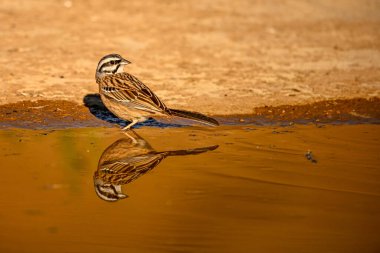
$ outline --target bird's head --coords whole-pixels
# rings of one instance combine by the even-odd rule
[[[96,77],[100,78],[109,75],[123,72],[124,66],[131,63],[131,62],[125,59],[119,55],[117,54],[109,54],[100,59],[96,71]]]
[[[98,178],[94,178],[94,183],[95,191],[99,198],[106,201],[111,202],[113,202],[129,197],[123,193],[122,194],[121,185],[114,185],[109,183],[105,183],[102,179]]]

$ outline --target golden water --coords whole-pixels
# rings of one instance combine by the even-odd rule
[[[380,252],[380,125],[348,125],[317,127],[311,125],[287,127],[223,127],[210,129],[200,128],[143,128],[127,136],[118,129],[101,128],[48,131],[44,130],[1,130],[0,135],[0,252],[230,252]],[[127,170],[117,175],[119,182],[103,182],[101,189],[107,188],[113,195],[118,186],[114,183],[120,183],[123,198],[113,202],[103,200],[96,194],[94,183],[102,172],[105,180],[114,172],[107,167],[110,162],[139,166],[142,172]],[[155,163],[150,161],[165,153],[159,152],[183,150],[179,152],[167,153]],[[311,152],[311,161],[306,158],[307,151]],[[128,184],[128,175],[133,177]]]

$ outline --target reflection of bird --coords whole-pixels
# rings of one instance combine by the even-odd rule
[[[220,124],[216,120],[199,113],[167,108],[163,102],[145,85],[134,76],[123,71],[124,66],[130,63],[128,60],[126,60],[117,54],[111,54],[105,56],[99,61],[96,72],[96,80],[99,85],[99,91],[102,101],[108,109],[118,117],[132,122],[124,128],[124,130],[128,129],[138,122],[141,122],[154,115],[161,116],[176,116],[189,119],[209,125],[215,126]]]
[[[143,139],[135,133],[136,138],[132,137],[119,139],[108,147],[103,153],[99,160],[98,167],[94,174],[94,185],[97,195],[102,199],[108,201],[115,201],[128,197],[121,190],[121,186],[130,183],[154,168],[165,158],[169,156],[178,156],[199,154],[208,151],[215,150],[219,145],[200,148],[181,150],[157,152]]]

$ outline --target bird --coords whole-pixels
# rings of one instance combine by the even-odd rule
[[[95,171],[93,176],[95,192],[100,199],[110,202],[114,202],[129,197],[122,190],[121,186],[132,182],[153,169],[163,160],[169,156],[175,156],[194,155],[217,149],[218,145],[199,148],[181,150],[167,151],[163,151],[159,152],[152,148],[149,143],[132,130],[134,137],[126,133],[126,137],[119,139],[106,148],[99,159],[97,170]]]
[[[153,116],[163,116],[168,117],[175,116],[185,118],[211,126],[219,126],[218,121],[212,118],[196,112],[168,108],[158,97],[153,91],[142,82],[134,76],[124,71],[124,67],[131,63],[118,54],[108,54],[100,59],[96,71],[96,81],[99,87],[99,93],[102,101],[107,108],[109,110],[118,117],[131,123],[123,128],[123,130],[128,130],[137,123],[142,122]]]

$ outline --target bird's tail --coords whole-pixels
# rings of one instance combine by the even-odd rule
[[[219,124],[220,123],[216,120],[210,117],[204,115],[200,113],[174,109],[169,109],[169,110],[171,114],[172,115],[188,119],[203,123],[204,124],[214,126],[218,126]]]
[[[166,156],[179,156],[190,155],[194,155],[217,149],[220,146],[218,145],[213,145],[215,146],[210,146],[206,147],[198,148],[184,150],[166,151],[161,153],[165,153]]]

